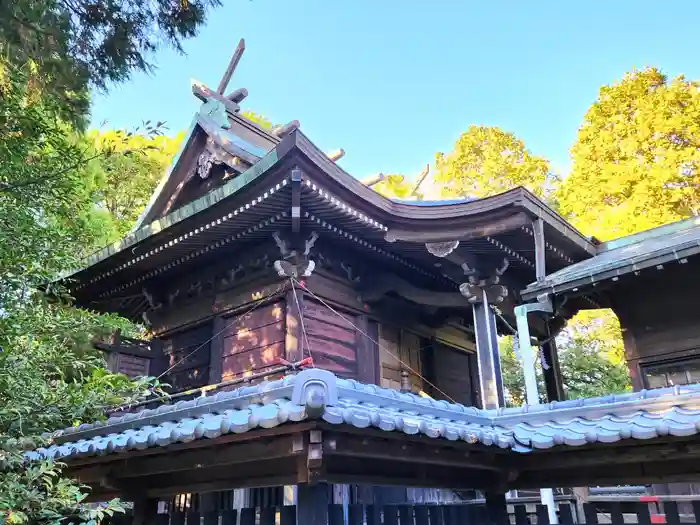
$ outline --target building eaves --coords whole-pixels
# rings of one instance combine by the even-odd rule
[[[213,439],[225,434],[250,432],[258,428],[272,428],[290,422],[319,419],[334,425],[349,425],[359,428],[372,427],[386,431],[500,447],[519,454],[559,446],[579,446],[598,443],[611,443],[628,439],[649,439],[666,436],[688,436],[700,433],[700,384],[517,408],[482,410],[338,378],[329,371],[311,369],[284,378],[192,400],[112,417],[103,423],[86,424],[54,433],[54,445],[27,453],[28,459],[45,458],[64,459],[108,454],[188,442],[199,439]]]
[[[521,294],[524,300],[530,300],[544,293],[556,294],[579,288],[648,268],[675,261],[682,262],[686,258],[700,253],[700,219],[694,218],[601,244],[595,257],[572,265],[550,275],[542,283],[532,283]]]

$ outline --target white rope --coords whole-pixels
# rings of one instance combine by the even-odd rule
[[[428,380],[393,353],[348,319],[337,311],[325,301],[309,289],[304,287],[296,279],[292,277],[292,281],[297,284],[314,298],[320,302],[333,313],[342,319],[353,328],[372,342],[380,349],[386,352],[399,363],[416,376],[420,378],[424,382],[453,403],[457,404],[457,402],[450,396]]]

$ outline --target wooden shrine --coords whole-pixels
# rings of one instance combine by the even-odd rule
[[[667,479],[696,468],[695,432],[700,426],[700,394],[695,389],[663,391],[664,398],[641,395],[564,402],[553,336],[564,325],[567,315],[531,316],[528,329],[550,365],[545,375],[551,406],[505,409],[496,334],[512,332],[521,290],[534,281],[543,286],[550,274],[594,258],[600,249],[523,187],[488,198],[453,202],[405,202],[386,199],[339,167],[339,155],[322,153],[302,132],[297,121],[268,131],[239,114],[246,89],[225,90],[242,49],[241,45],[217,91],[195,82],[192,93],[203,101],[181,148],[132,234],[99,251],[65,281],[80,307],[119,314],[146,325],[152,337],[141,342],[115,334],[112,340],[95,342],[115,371],[160,377],[172,387],[173,399],[118,410],[107,420],[57,432],[53,446],[30,453],[67,461],[69,473],[92,488],[93,500],[121,496],[134,501],[142,523],[158,499],[185,493],[211,494],[252,487],[273,490],[254,497],[274,506],[294,502],[300,523],[326,523],[328,498],[345,503],[401,504],[411,500],[407,487],[483,490],[491,502],[500,501],[509,488]],[[640,422],[624,423],[635,413]]]

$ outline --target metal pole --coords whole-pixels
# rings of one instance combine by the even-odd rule
[[[521,360],[525,383],[526,399],[528,405],[535,405],[540,404],[536,376],[534,360],[530,338],[529,328],[527,320],[527,314],[530,309],[537,306],[535,303],[528,305],[522,305],[515,308],[517,332]],[[542,504],[547,506],[549,516],[551,524],[558,524],[558,520],[553,492],[552,488],[544,488],[540,490]]]

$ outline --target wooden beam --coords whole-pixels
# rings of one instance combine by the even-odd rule
[[[303,348],[304,344],[303,337],[303,333],[301,324],[303,303],[304,298],[302,291],[298,290],[287,290],[285,297],[285,359],[290,362],[297,362],[303,359]]]
[[[358,381],[369,384],[379,384],[379,350],[376,341],[378,341],[378,327],[377,323],[369,321],[367,315],[361,315],[356,318],[356,329],[355,340],[357,348]]]
[[[361,180],[360,182],[368,187],[371,187],[377,184],[382,181],[386,178],[384,174],[383,173],[379,173],[371,176]]]
[[[301,192],[302,170],[296,168],[291,171],[291,210],[292,232],[298,234],[301,229]]]
[[[430,164],[428,163],[423,170],[419,175],[410,193],[411,196],[417,196],[419,192],[420,187],[423,183],[427,177],[430,171]]]
[[[408,300],[420,305],[440,307],[470,308],[470,303],[459,292],[455,287],[455,292],[437,292],[417,287],[394,274],[384,273],[363,279],[360,293],[363,299],[368,302],[375,302],[379,300],[389,292],[393,292]]]
[[[538,282],[544,282],[546,275],[546,246],[544,230],[544,223],[542,219],[538,217],[532,224],[535,246],[535,254],[536,278]]]
[[[422,243],[429,242],[444,242],[458,240],[463,241],[502,234],[519,228],[523,226],[530,226],[531,222],[525,213],[516,213],[498,220],[483,220],[478,221],[473,218],[464,218],[463,226],[451,225],[436,229],[426,230],[399,228],[390,228],[384,238],[389,242],[401,241]]]
[[[219,83],[217,90],[219,94],[223,95],[238,64],[245,50],[245,40],[241,38],[230,60],[226,70]]]
[[[420,464],[441,465],[446,467],[469,468],[486,471],[503,472],[505,467],[492,455],[467,452],[448,448],[436,448],[430,444],[416,443],[406,443],[400,444],[385,440],[375,439],[361,439],[335,434],[331,434],[324,438],[324,454],[331,456],[345,456],[366,459],[379,459]]]
[[[482,404],[481,408],[488,409],[504,407],[503,385],[497,336],[496,320],[495,315],[490,306],[486,293],[482,291],[481,301],[472,306],[477,350],[479,381]]]
[[[301,524],[318,525],[324,525],[328,523],[328,505],[332,503],[330,487],[325,483],[310,484],[305,483],[297,485],[297,500],[296,504],[297,514],[297,523]]]

